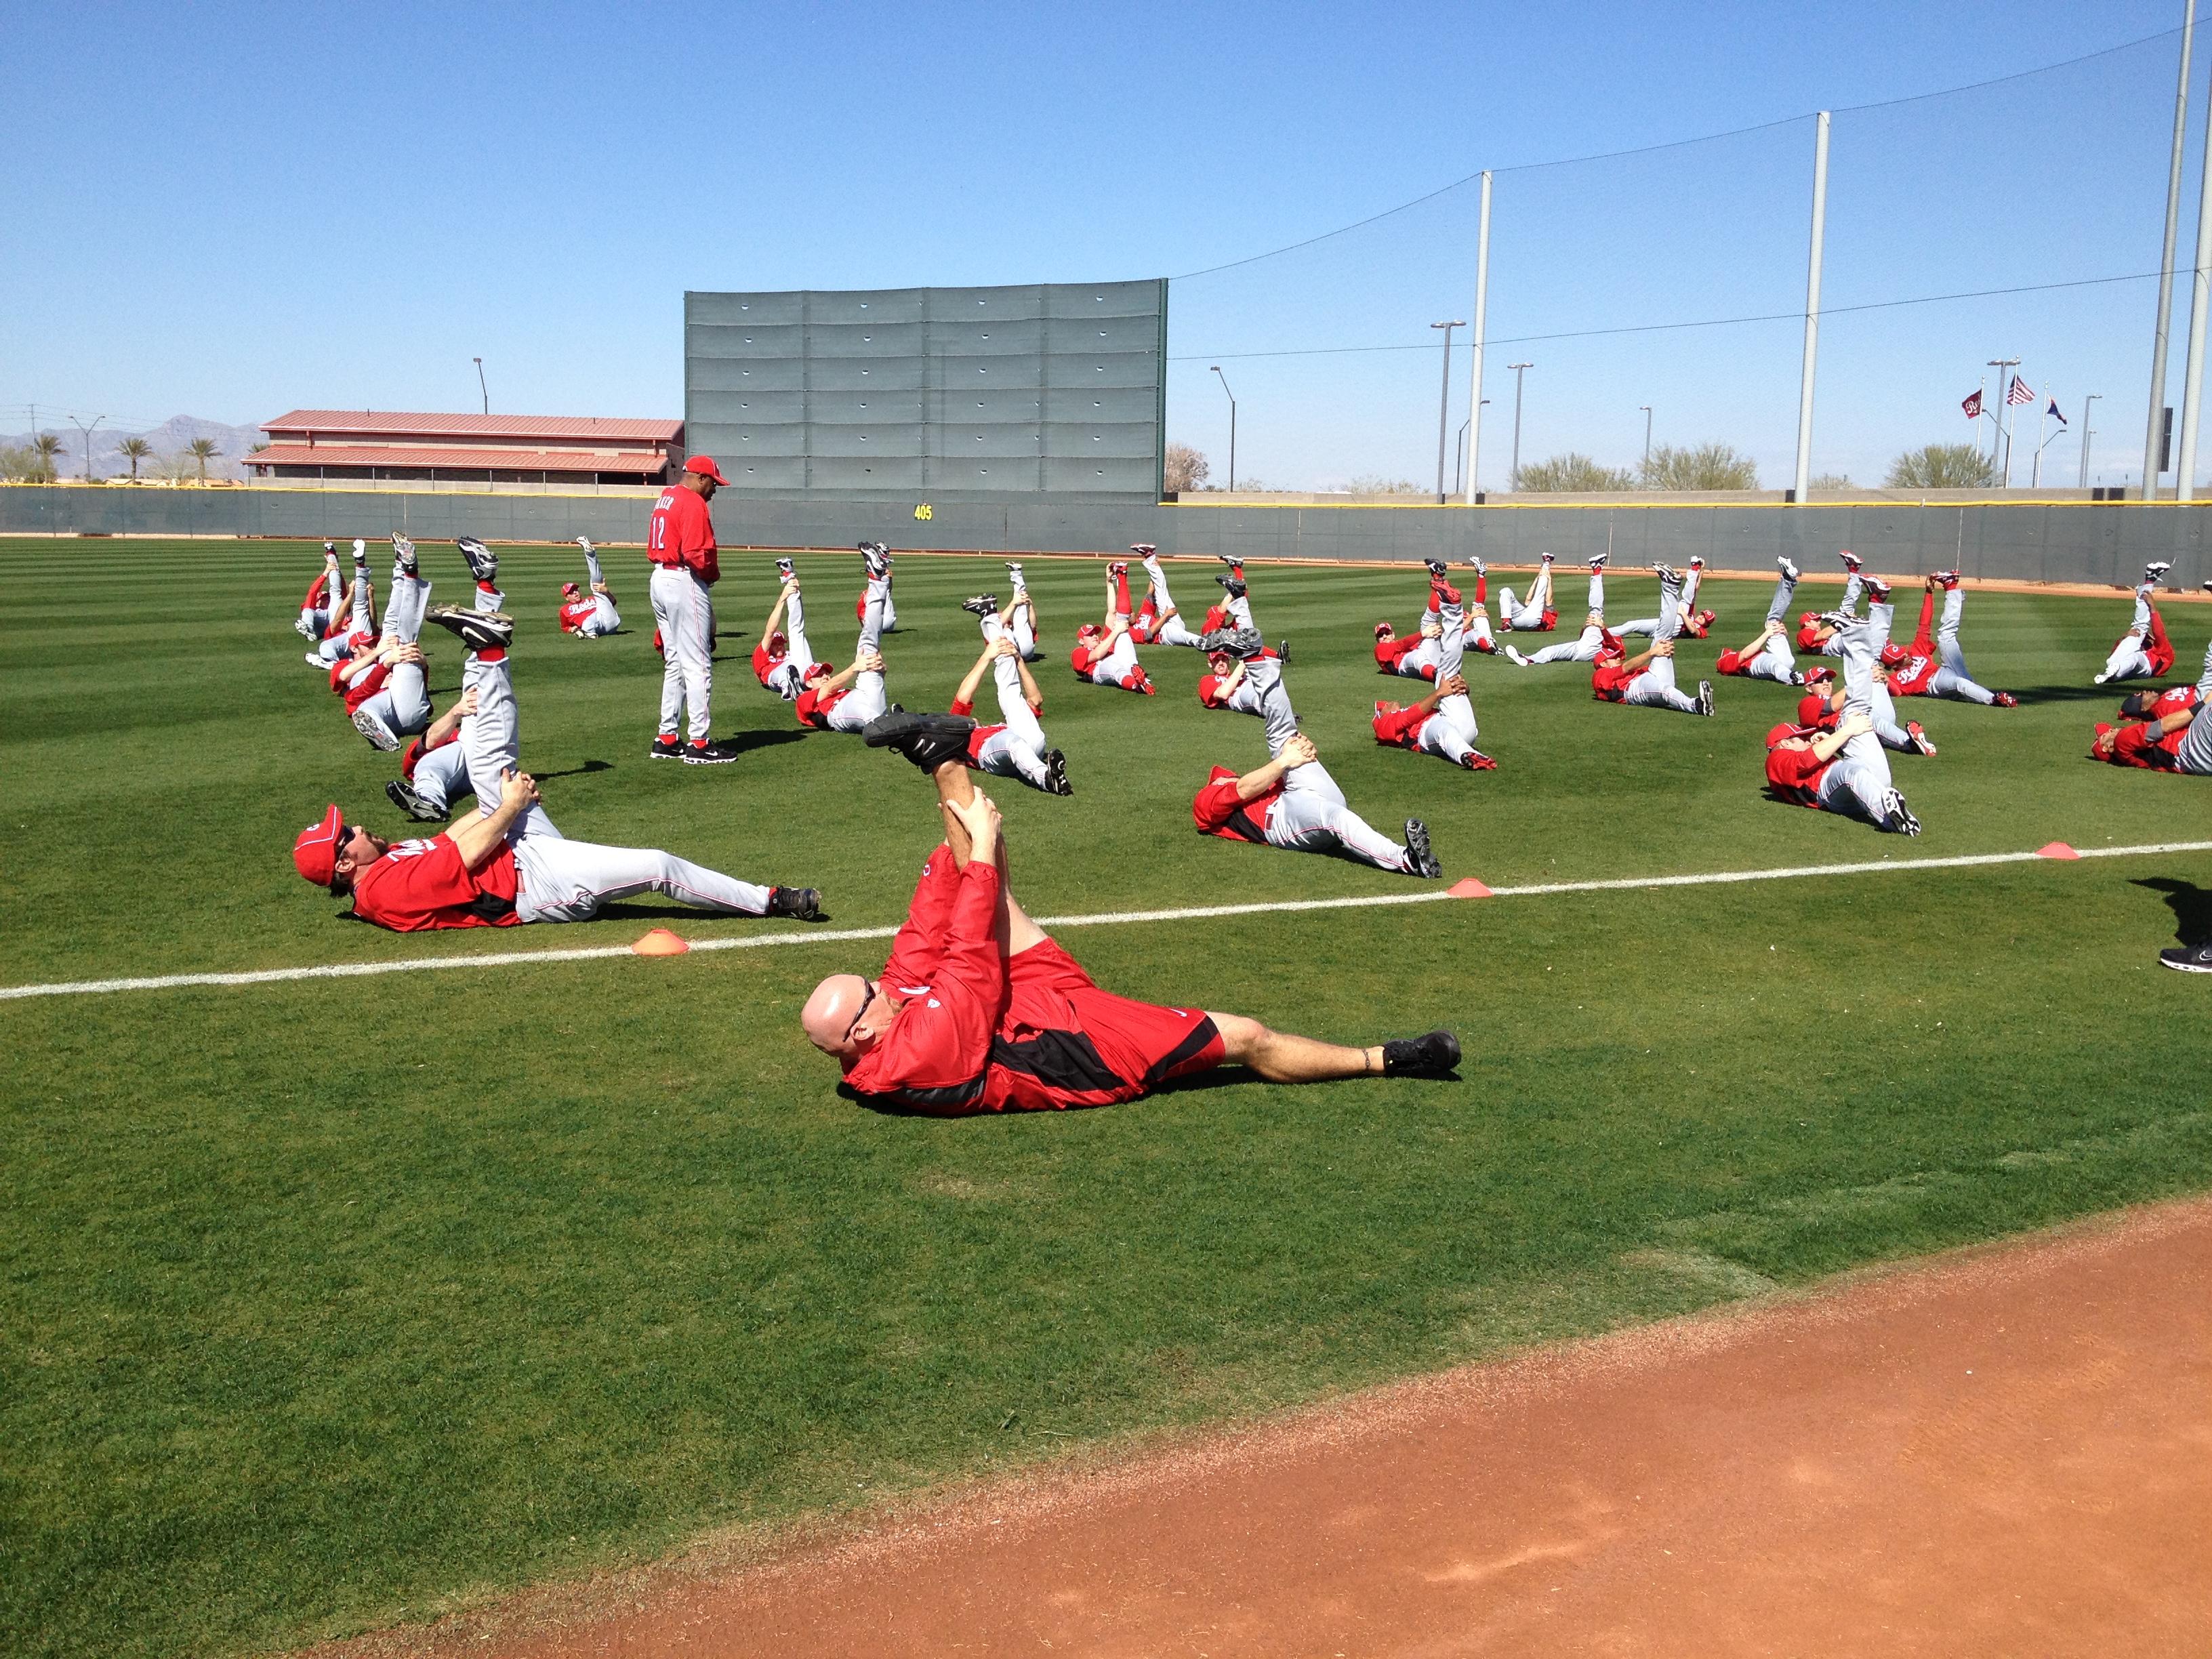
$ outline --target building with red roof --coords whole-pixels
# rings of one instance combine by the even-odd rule
[[[383,480],[492,483],[659,485],[673,477],[686,455],[681,421],[298,409],[263,424],[270,445],[242,459],[252,477],[259,479],[343,481]]]

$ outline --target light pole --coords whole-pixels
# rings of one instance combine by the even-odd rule
[[[1652,431],[1653,411],[1651,406],[1639,406],[1639,410],[1646,415],[1646,430],[1644,446],[1642,470],[1648,476]]]
[[[1444,501],[1443,477],[1448,433],[1448,415],[1451,330],[1466,325],[1464,319],[1431,323],[1431,328],[1443,330],[1443,381],[1440,394],[1438,449],[1436,489],[1439,505]]]
[[[84,482],[92,482],[90,439],[91,433],[106,419],[103,416],[94,419],[90,427],[87,427],[74,416],[70,416],[73,424],[79,425],[84,446],[84,465],[83,475]]]
[[[1462,494],[1464,489],[1467,437],[1475,417],[1472,412],[1470,416],[1462,423],[1454,443],[1455,483],[1454,495]],[[1487,406],[1492,400],[1486,398],[1480,400],[1481,406]]]
[[[1218,365],[1211,367],[1211,371],[1218,377],[1230,402],[1231,414],[1229,475],[1228,490],[1234,493],[1237,432],[1237,402]]]
[[[1993,465],[1997,459],[1997,448],[2001,444],[2004,449],[2001,488],[2009,488],[2009,436],[2006,423],[2006,410],[2009,407],[2008,370],[2021,363],[2021,359],[1988,360],[1985,366],[1998,368],[1996,425],[1991,455]]]
[[[483,411],[488,416],[489,410],[488,390],[485,385],[481,357],[477,356],[472,360],[477,367],[479,376],[480,392],[483,397]]]
[[[2087,488],[2091,433],[2091,405],[2101,398],[2101,394],[2087,394],[2083,406],[2081,458],[2077,477],[2077,488]]]
[[[1516,374],[1516,404],[1511,469],[1509,477],[1509,490],[1517,491],[1517,481],[1522,410],[1522,384],[1526,368],[1534,366],[1532,361],[1507,365]]]

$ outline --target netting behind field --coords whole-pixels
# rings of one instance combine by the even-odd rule
[[[1994,421],[1972,422],[1959,405],[1978,386],[1992,414],[2002,405],[1995,358],[2014,358],[2036,402],[2012,408],[2011,483],[2074,485],[2081,471],[2083,398],[2096,393],[2086,483],[2135,483],[2140,470],[2179,42],[2179,31],[1977,88],[1833,112],[1813,474],[1880,484],[1897,454],[1933,442],[1993,447]],[[1486,358],[1478,486],[1504,490],[1514,463],[1516,362],[1526,362],[1518,446],[1523,468],[1571,451],[1633,476],[1653,446],[1729,445],[1754,463],[1760,487],[1786,487],[1794,471],[1815,122],[1812,116],[1613,156],[1494,167]],[[1213,489],[1228,485],[1229,411],[1215,364],[1238,399],[1238,489],[1437,488],[1442,346],[1431,322],[1473,318],[1480,182],[1474,175],[1358,226],[1173,282],[1170,313],[1168,437],[1205,453]],[[1466,487],[1469,330],[1453,330],[1443,486]],[[2210,33],[2199,39],[2178,263],[2191,263],[2204,86],[2212,64]],[[2179,275],[2166,402],[2179,405],[2189,278]],[[2055,398],[2066,422],[2040,414]]]

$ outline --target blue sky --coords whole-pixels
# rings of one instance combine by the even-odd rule
[[[1792,118],[2004,76],[2174,27],[2176,5],[2016,4],[1470,6],[781,7],[10,7],[0,87],[6,246],[0,264],[0,429],[20,429],[26,403],[142,425],[181,412],[246,423],[297,405],[469,409],[482,355],[495,410],[680,415],[682,291],[1179,276],[1312,237],[1496,167],[1492,333],[1493,339],[1790,311],[1802,303],[1812,125]],[[1825,296],[1830,306],[2149,271],[2157,264],[2176,47],[2170,40],[1983,92],[1836,117]],[[1328,487],[1358,473],[1434,477],[1439,368],[1426,324],[1473,305],[1472,187],[1313,248],[1177,283],[1171,301],[1170,432],[1226,462],[1226,404],[1206,366],[1222,362],[1241,400],[1239,471],[1280,486]],[[2131,477],[2141,447],[2154,287],[2142,283],[1836,316],[1824,331],[1814,468],[1873,478],[1899,447],[1969,434],[1955,407],[1990,357],[2019,356],[2076,422],[2084,394],[2100,392],[2092,478]],[[1790,321],[1493,347],[1483,478],[1499,482],[1512,419],[1510,362],[1529,357],[1523,457],[1571,447],[1632,464],[1650,404],[1659,442],[1727,439],[1784,483],[1794,447],[1799,327]],[[1529,171],[1525,165],[1773,123],[1767,131],[1634,158]],[[2200,42],[2182,258],[2191,246],[2210,30]],[[2070,434],[2047,451],[2045,478],[2072,483],[2079,450]],[[1380,343],[1421,349],[1299,356],[1238,356]],[[1462,356],[1449,422],[1466,418]]]

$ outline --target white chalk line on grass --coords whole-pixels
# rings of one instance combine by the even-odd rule
[[[204,973],[0,988],[0,1000],[197,988],[227,988],[306,980],[349,978],[402,972],[564,963],[635,956],[632,945],[618,945],[311,966],[230,973]],[[1471,897],[1504,898],[1782,880],[1855,874],[1969,867],[2052,860],[2053,855],[2040,852],[2014,853],[1529,884],[1492,889]],[[1060,928],[1210,919],[1249,915],[1382,907],[1438,902],[1462,896],[1448,887],[1416,892],[1036,918],[1041,927]],[[894,936],[896,926],[712,939],[689,942],[693,952],[876,939]],[[2077,857],[2089,859],[2212,851],[2212,841],[2078,849]]]

